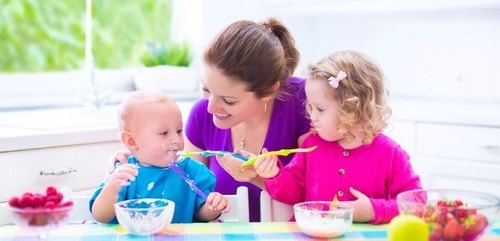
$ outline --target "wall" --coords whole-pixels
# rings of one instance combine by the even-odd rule
[[[500,102],[500,95],[495,92],[500,86],[500,61],[496,60],[500,53],[500,1],[416,1],[408,0],[396,2],[386,1],[303,1],[235,1],[212,0],[205,2],[203,14],[203,41],[207,43],[214,34],[232,21],[238,19],[252,19],[258,21],[268,16],[275,16],[283,20],[293,33],[302,56],[302,61],[297,71],[298,75],[306,65],[333,51],[345,49],[352,49],[364,52],[376,59],[383,68],[389,83],[391,94],[395,97],[446,100],[466,99],[473,101]]]

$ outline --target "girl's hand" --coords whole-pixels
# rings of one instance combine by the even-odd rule
[[[278,165],[278,157],[276,156],[262,156],[264,157],[259,157],[253,165],[255,170],[258,175],[264,178],[272,178],[276,176],[279,172],[280,169]],[[263,148],[262,153],[266,153],[269,151],[265,148]]]
[[[106,186],[118,192],[121,188],[123,186],[127,186],[131,183],[129,182],[134,180],[138,173],[138,167],[137,165],[129,164],[122,164],[124,165],[119,165],[109,176]]]
[[[220,193],[216,192],[211,192],[208,196],[207,200],[206,201],[207,207],[210,211],[226,213],[230,211],[230,205],[226,198]]]
[[[372,205],[370,200],[366,195],[359,191],[351,187],[350,191],[353,196],[357,198],[357,200],[353,201],[348,201],[345,203],[351,203],[354,207],[353,220],[355,222],[369,222],[374,220],[375,218],[375,213]]]

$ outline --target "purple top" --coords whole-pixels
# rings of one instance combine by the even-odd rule
[[[307,153],[298,153],[286,167],[282,168],[276,177],[265,180],[267,190],[272,198],[285,203],[292,204],[305,201],[331,201],[336,193],[338,201],[352,201],[356,198],[349,192],[351,186],[369,197],[375,212],[375,219],[370,223],[386,223],[399,213],[396,201],[396,195],[404,191],[422,188],[419,176],[415,173],[409,160],[409,155],[398,144],[388,137],[382,134],[378,135],[371,144],[348,150],[341,147],[336,141],[330,142],[324,140],[315,134],[311,134],[303,142],[303,147],[318,146],[314,151]]]
[[[298,138],[309,131],[310,127],[310,123],[305,110],[305,80],[299,78],[293,77],[288,80],[290,84],[290,88],[287,92],[291,95],[285,96],[284,100],[275,99],[272,110],[269,126],[264,143],[264,147],[271,151],[287,148],[297,148]],[[220,129],[215,126],[213,122],[213,115],[207,112],[208,100],[204,99],[200,99],[193,105],[185,127],[185,133],[190,142],[199,148],[205,150],[230,151],[234,150],[232,143],[230,129]],[[215,191],[224,194],[235,194],[238,186],[247,186],[249,190],[250,221],[255,222],[260,221],[260,193],[261,189],[250,183],[237,181],[224,170],[215,159],[215,157],[209,157],[209,169],[215,173],[216,177],[216,182]],[[281,158],[283,165],[288,164],[293,156],[293,155]]]

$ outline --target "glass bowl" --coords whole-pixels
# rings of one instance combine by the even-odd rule
[[[14,223],[23,229],[34,232],[38,234],[39,240],[46,240],[49,232],[58,228],[68,223],[70,219],[70,214],[73,209],[73,205],[68,206],[62,206],[51,208],[45,208],[41,207],[35,208],[30,207],[24,208],[10,207],[11,212]]]
[[[488,229],[500,214],[500,199],[493,195],[485,193],[473,191],[445,189],[432,189],[426,190],[422,189],[403,192],[397,196],[398,207],[401,214],[411,214],[422,218],[428,225],[430,233],[429,240],[433,241],[450,240],[458,240],[471,241],[478,240]]]
[[[337,203],[337,208],[330,210],[331,202],[325,201],[309,201],[307,202],[298,203],[293,206],[295,219],[301,231],[310,236],[320,238],[331,238],[340,236],[352,225],[353,209],[352,205],[345,203]]]
[[[129,233],[139,235],[147,235],[156,233],[164,229],[168,225],[170,224],[174,214],[175,204],[173,201],[165,199],[148,198],[144,199],[134,199],[118,202],[114,204],[117,219],[121,226],[126,229]]]

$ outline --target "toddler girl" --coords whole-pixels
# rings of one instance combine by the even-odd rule
[[[254,164],[257,173],[264,178],[267,191],[273,199],[290,204],[312,200],[331,201],[336,195],[338,200],[350,203],[354,206],[354,222],[386,223],[399,213],[395,196],[403,191],[421,188],[420,180],[413,170],[407,152],[394,141],[382,133],[387,124],[391,111],[386,102],[387,93],[384,83],[383,75],[377,64],[363,54],[355,51],[339,51],[308,67],[308,77],[306,83],[307,109],[314,133],[307,137],[302,144],[303,147],[318,146],[315,150],[309,153],[298,153],[286,167],[282,166],[276,156],[261,157]]]

